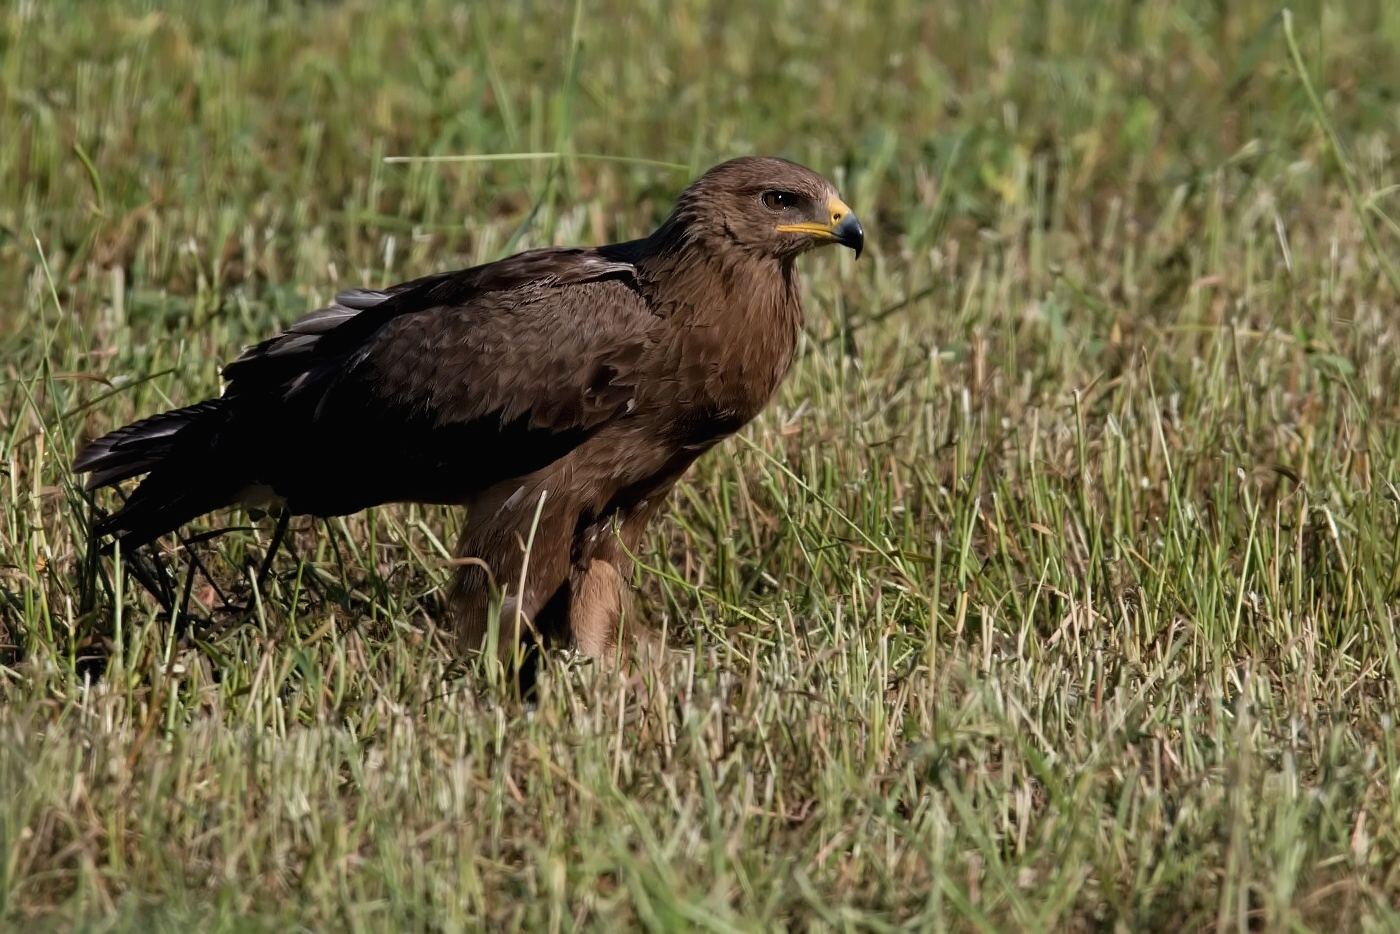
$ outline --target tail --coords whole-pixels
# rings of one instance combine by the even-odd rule
[[[227,399],[214,399],[140,420],[110,433],[84,447],[73,463],[74,472],[90,474],[84,487],[90,491],[113,485],[142,474],[148,474],[119,510],[94,524],[97,535],[117,537],[125,551],[145,544],[199,516],[236,501],[242,486],[232,464],[216,450],[219,433],[228,421]]]

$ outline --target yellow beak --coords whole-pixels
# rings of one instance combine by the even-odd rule
[[[804,233],[819,240],[835,242],[853,249],[858,258],[862,250],[864,237],[863,229],[857,217],[847,204],[839,198],[833,196],[827,204],[828,222],[804,222],[793,224],[778,225],[776,229],[781,232]]]

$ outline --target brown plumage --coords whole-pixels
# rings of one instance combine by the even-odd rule
[[[278,501],[292,514],[341,515],[386,502],[461,503],[468,512],[457,550],[464,559],[452,598],[463,649],[482,645],[493,584],[503,596],[502,627],[522,618],[550,642],[571,642],[594,656],[611,646],[628,594],[628,557],[680,476],[697,457],[760,413],[790,366],[803,317],[793,261],[806,250],[831,241],[861,251],[862,227],[827,180],[803,167],[773,158],[744,158],[718,165],[687,188],[662,226],[646,239],[590,249],[542,248],[471,269],[432,275],[380,291],[354,290],[245,352],[225,368],[222,396],[131,424],[90,444],[75,461],[90,490],[146,474],[121,510],[97,523],[97,533],[117,536],[128,550],[207,512],[239,502]],[[523,542],[534,534],[522,588]]]

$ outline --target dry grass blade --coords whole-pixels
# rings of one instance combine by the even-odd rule
[[[1378,207],[1397,183],[1392,90],[1400,83],[1400,4],[1323,2],[1282,17],[1267,0],[1107,0],[1097,4],[640,0],[183,5],[57,0],[11,4],[0,15],[0,845],[0,928],[142,930],[1400,930],[1397,594],[1400,586],[1400,332],[1391,264],[1396,228]],[[617,241],[645,234],[667,209],[689,171],[750,150],[786,155],[830,173],[869,228],[865,256],[803,260],[809,339],[768,413],[692,470],[637,557],[642,603],[673,652],[636,678],[565,655],[544,664],[533,704],[522,703],[493,660],[456,659],[438,626],[461,517],[446,509],[386,507],[324,525],[294,520],[263,588],[252,588],[274,527],[243,515],[210,515],[160,558],[189,607],[173,624],[123,567],[160,582],[154,565],[101,557],[86,534],[94,502],[67,469],[79,441],[128,420],[218,392],[218,364],[347,285],[380,286],[533,245]]]

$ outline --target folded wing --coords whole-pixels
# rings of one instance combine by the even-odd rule
[[[349,290],[227,365],[222,397],[125,427],[88,446],[74,466],[93,473],[89,486],[109,485],[146,471],[146,477],[121,511],[108,518],[102,530],[147,540],[220,505],[264,497],[281,499],[293,512],[332,516],[391,501],[459,502],[490,485],[537,469],[562,456],[612,419],[627,416],[658,319],[639,293],[632,264],[594,250],[546,249],[467,270],[430,276],[384,290]]]

